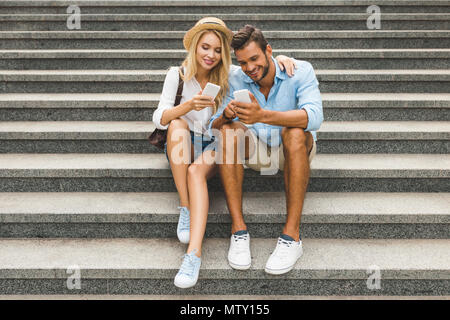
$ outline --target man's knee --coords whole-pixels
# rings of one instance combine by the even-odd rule
[[[244,130],[245,128],[240,122],[236,122],[237,121],[233,122],[229,122],[222,124],[222,126],[218,129],[223,130],[240,130],[238,129]]]
[[[247,158],[249,142],[250,138],[249,139],[250,132],[244,128],[236,122],[224,124],[220,130],[220,137],[221,143],[218,148],[222,150],[222,162],[217,164],[242,164],[245,159]]]
[[[282,134],[283,148],[288,151],[294,151],[306,148],[308,141],[312,136],[310,132],[306,132],[301,128],[292,128],[284,127],[282,130]]]
[[[246,135],[244,129],[235,123],[227,123],[222,126],[220,130],[221,137],[221,141],[228,142],[223,145],[233,146],[241,142]]]

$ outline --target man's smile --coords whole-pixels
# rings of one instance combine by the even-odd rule
[[[248,75],[253,78],[257,76],[259,72],[259,68],[257,68],[251,72],[247,72]]]

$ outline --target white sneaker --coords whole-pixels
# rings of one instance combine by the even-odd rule
[[[297,242],[284,239],[279,236],[277,245],[275,249],[269,258],[266,264],[265,268],[265,272],[270,274],[277,275],[283,274],[288,272],[293,269],[297,261],[301,256],[303,252],[302,247],[302,242],[301,240]]]
[[[228,261],[231,267],[235,269],[241,270],[245,270],[250,268],[251,264],[250,241],[250,237],[248,232],[243,233],[243,231],[239,231],[231,236],[230,242],[230,246],[228,254]]]

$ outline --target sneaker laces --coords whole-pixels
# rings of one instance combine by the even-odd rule
[[[233,238],[235,245],[235,250],[238,252],[243,252],[247,251],[247,244],[246,240],[248,239],[248,232],[247,234],[239,235],[234,235],[233,233]]]
[[[178,207],[178,208],[180,211],[180,218],[179,222],[180,226],[180,230],[189,230],[190,228],[190,216],[189,212],[186,207]]]
[[[195,257],[194,259],[195,254],[197,251],[195,248],[191,253],[187,254],[187,253],[182,256],[183,257],[183,261],[179,271],[180,274],[185,274],[189,276],[192,276],[194,272],[195,264]]]
[[[289,254],[290,253],[290,249],[292,246],[294,241],[291,241],[280,238],[278,238],[278,242],[276,248],[274,252],[274,255],[276,255],[282,259],[286,258]]]

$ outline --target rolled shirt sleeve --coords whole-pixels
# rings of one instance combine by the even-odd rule
[[[179,67],[171,67],[166,75],[163,87],[159,102],[158,107],[153,114],[152,120],[156,127],[157,128],[163,130],[167,130],[169,125],[170,124],[164,125],[166,126],[161,125],[161,119],[164,111],[173,107],[174,107],[175,100],[178,88],[179,78]]]
[[[323,112],[322,101],[319,88],[319,83],[315,75],[314,69],[310,63],[305,64],[305,66],[308,66],[309,71],[305,72],[305,76],[303,81],[301,81],[301,86],[297,89],[298,109],[303,109],[307,112],[308,118],[308,123],[307,127],[304,131],[318,131],[323,121]]]
[[[218,109],[216,113],[212,116],[208,124],[207,131],[208,129],[208,133],[212,138],[212,125],[215,120],[221,116],[224,110],[229,103],[230,101],[234,99],[234,97],[233,92],[238,89],[234,89],[236,84],[239,86],[238,84],[241,83],[237,80],[240,78],[236,75],[241,72],[241,68],[237,66],[231,64],[228,78],[229,82],[228,81],[229,88],[227,93],[223,100],[222,104],[221,105]],[[238,121],[238,117],[232,120],[234,121]],[[233,82],[238,81],[237,83]]]

